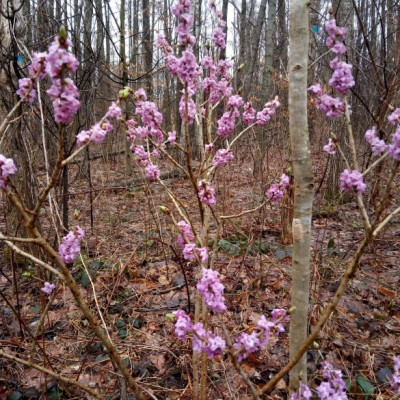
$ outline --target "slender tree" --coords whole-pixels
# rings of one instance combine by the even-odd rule
[[[290,329],[290,342],[289,346],[290,358],[294,355],[307,336],[308,307],[309,303],[309,280],[310,246],[313,187],[313,179],[307,117],[307,77],[308,55],[309,39],[308,8],[309,0],[292,0],[290,10],[290,28],[289,41],[290,45],[289,68],[289,123],[295,191],[293,229],[293,252],[291,305],[295,308],[291,316]],[[300,381],[307,382],[307,376],[306,355],[303,356],[290,373],[289,390],[293,391],[297,389]]]

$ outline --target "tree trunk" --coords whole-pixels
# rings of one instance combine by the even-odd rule
[[[309,292],[310,241],[313,192],[313,181],[310,146],[308,133],[307,110],[307,68],[309,41],[308,6],[309,0],[292,0],[290,8],[290,32],[289,41],[290,45],[289,70],[289,123],[295,192],[294,204],[293,237],[292,283],[291,306],[296,308],[291,315],[289,346],[290,357],[291,359],[307,336]],[[300,381],[307,382],[306,354],[305,354],[291,371],[290,376],[289,388],[291,392],[297,390]]]
[[[150,18],[150,9],[149,0],[142,0],[143,24],[143,51],[145,75],[145,88],[147,93],[150,98],[153,92],[152,83],[152,45],[151,41]]]

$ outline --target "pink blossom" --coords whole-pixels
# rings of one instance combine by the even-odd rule
[[[316,97],[321,97],[322,95],[322,91],[321,86],[320,84],[316,84],[311,86],[307,89],[307,90],[316,95],[318,96]]]
[[[84,237],[85,233],[83,229],[77,226],[75,230],[70,231],[63,239],[58,251],[60,258],[66,263],[72,263],[80,252],[80,240]]]
[[[39,80],[45,76],[46,74],[45,69],[46,71],[46,61],[47,53],[41,52],[39,53],[34,51],[31,64],[28,66],[29,76],[34,80]]]
[[[209,69],[213,67],[214,65],[212,57],[211,57],[207,55],[203,57],[202,61],[202,65],[203,65],[205,69]]]
[[[179,18],[183,13],[188,13],[190,10],[190,0],[178,0],[171,8],[172,14]]]
[[[386,151],[387,147],[386,142],[385,144],[384,140],[379,139],[376,135],[376,128],[375,126],[368,130],[367,130],[364,136],[367,141],[371,146],[372,152],[375,155],[379,155],[385,151]]]
[[[23,78],[18,80],[19,88],[16,93],[22,98],[26,101],[30,102],[31,104],[34,100],[36,95],[36,91],[33,87],[33,82],[31,78]]]
[[[388,121],[393,125],[400,123],[400,108],[396,108],[388,117]]]
[[[9,187],[7,184],[8,177],[16,173],[17,169],[12,158],[6,158],[4,155],[0,154],[0,187],[8,191]]]
[[[198,195],[201,202],[208,205],[215,205],[217,201],[214,192],[214,188],[211,187],[209,182],[205,181],[206,180],[202,180],[198,182],[198,187],[199,191]]]
[[[342,27],[338,27],[336,24],[336,19],[332,19],[327,21],[325,25],[325,29],[328,34],[333,37],[339,37],[337,38],[343,41],[346,37],[346,28]]]
[[[226,45],[225,41],[226,37],[226,35],[222,28],[220,27],[218,27],[214,29],[212,40],[213,44],[217,47],[222,48],[220,49],[225,49]]]
[[[334,98],[326,94],[323,94],[316,102],[318,108],[323,112],[324,112],[327,117],[333,118],[341,116],[344,114],[345,106],[344,102],[339,98]]]
[[[143,88],[139,88],[138,90],[134,92],[134,96],[135,102],[140,102],[145,101],[147,100],[147,96],[145,90]]]
[[[323,145],[323,150],[328,153],[332,155],[334,155],[336,152],[336,146],[334,142],[333,143],[332,138],[329,138],[328,144],[324,146]]]
[[[230,108],[238,109],[240,107],[244,104],[243,98],[239,95],[234,95],[230,96],[227,103],[227,107]]]
[[[300,390],[292,394],[289,400],[310,400],[312,397],[312,393],[308,386],[302,383],[300,383]]]
[[[208,153],[209,153],[213,150],[214,146],[211,142],[210,144],[206,144],[205,147],[205,152]]]
[[[155,165],[151,163],[149,163],[145,169],[145,173],[147,178],[151,180],[155,180],[159,178],[160,176],[160,169]]]
[[[388,147],[388,151],[390,156],[397,160],[400,160],[400,126],[398,126],[395,132],[392,136],[392,145],[391,143]]]
[[[331,62],[331,66],[334,70],[331,78],[329,81],[330,86],[334,89],[341,94],[347,94],[351,87],[355,86],[355,81],[353,77],[351,71],[353,66],[344,62],[338,61],[338,58],[336,58]]]
[[[56,286],[55,284],[52,284],[48,282],[44,282],[44,286],[41,289],[42,292],[49,295],[52,293]]]
[[[247,124],[251,124],[253,123],[256,116],[256,110],[252,107],[251,103],[247,102],[244,106],[243,118],[243,122]]]
[[[220,281],[218,272],[210,269],[202,268],[202,277],[199,282],[198,280],[197,289],[199,293],[202,297],[205,304],[213,311],[217,313],[221,312],[226,310],[226,306],[224,303],[224,299],[223,295],[224,287]]]
[[[273,100],[273,101],[266,103],[263,110],[257,113],[257,125],[263,125],[267,123],[276,112],[276,110],[280,105],[279,101],[277,100]]]
[[[229,136],[234,130],[235,126],[235,116],[233,112],[234,111],[226,111],[222,116],[217,122],[218,126],[216,133],[218,135],[225,138]]]
[[[256,332],[251,333],[253,334],[242,333],[237,340],[232,346],[239,352],[238,357],[238,361],[240,362],[248,357],[252,353],[256,352],[260,349],[261,343]]]
[[[361,173],[356,170],[350,171],[346,169],[341,173],[340,177],[341,185],[340,183],[340,188],[344,191],[348,191],[354,189],[356,190],[357,194],[360,194],[365,191],[366,187],[366,185],[363,181],[363,177]]]
[[[393,358],[394,364],[394,373],[393,373],[391,386],[394,391],[397,392],[399,391],[400,385],[400,354],[399,356]]]
[[[217,151],[212,162],[215,167],[221,166],[226,164],[234,158],[234,156],[231,150],[223,149],[221,149]]]
[[[192,331],[192,324],[189,316],[184,311],[180,309],[180,310],[175,311],[172,313],[175,317],[176,321],[174,327],[175,325],[175,331],[174,331],[176,336],[183,341],[186,341],[186,335],[187,333]]]
[[[224,98],[228,98],[231,94],[233,89],[230,83],[227,79],[224,78],[214,84],[216,85],[212,87],[210,91],[210,95],[209,97],[211,104],[216,104],[221,100]]]
[[[189,125],[193,123],[195,118],[196,112],[196,107],[195,103],[192,98],[188,97],[187,106],[187,120]],[[182,120],[185,120],[186,116],[186,96],[183,94],[181,97],[179,105],[179,110]]]
[[[182,253],[185,260],[194,260],[195,258],[194,252],[195,244],[191,243],[185,243],[183,249]]]
[[[202,263],[203,263],[207,262],[208,258],[208,255],[207,248],[203,247],[204,248],[197,248],[195,249],[199,256]]]
[[[225,349],[226,345],[225,341],[221,337],[217,336],[210,332],[206,332],[202,323],[200,322],[193,325],[193,349],[196,353],[200,353],[204,351],[211,360],[216,356],[222,354]]]
[[[114,102],[113,101],[108,110],[106,114],[106,117],[115,118],[117,119],[121,117],[121,108]]]
[[[267,192],[267,196],[269,197],[271,201],[276,202],[280,202],[282,199],[284,195],[284,191],[276,184],[272,184],[269,188]]]
[[[172,53],[172,48],[168,42],[165,37],[162,33],[159,33],[157,36],[157,47],[161,49],[166,55]]]
[[[169,132],[168,133],[168,141],[171,145],[175,145],[176,143],[176,138],[177,134],[176,131],[171,131]]]

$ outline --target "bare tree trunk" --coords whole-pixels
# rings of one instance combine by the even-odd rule
[[[238,72],[237,76],[236,89],[237,91],[241,90],[243,91],[244,80],[246,73],[246,66],[245,62],[246,54],[246,32],[247,10],[247,4],[246,0],[242,0],[241,5],[240,22],[239,45],[239,65],[244,67]]]
[[[145,74],[146,74],[145,81],[145,86],[147,93],[151,96],[153,91],[152,82],[152,45],[151,41],[150,18],[150,9],[149,0],[142,0],[143,22],[143,51]]]
[[[289,41],[290,45],[289,70],[289,122],[295,191],[293,229],[293,250],[291,307],[295,309],[291,316],[289,346],[290,357],[291,359],[307,336],[307,331],[309,296],[309,280],[310,246],[313,187],[313,180],[307,116],[307,75],[309,39],[308,6],[310,0],[292,0],[290,8],[290,28]],[[297,389],[300,381],[307,382],[306,353],[291,371],[290,376],[289,388],[292,393]]]

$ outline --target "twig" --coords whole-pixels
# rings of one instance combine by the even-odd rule
[[[235,215],[225,216],[221,216],[218,218],[223,219],[229,219],[238,218],[244,215],[252,213],[257,211],[263,207],[266,203],[266,201],[265,200],[262,204],[253,209],[247,210]]]
[[[39,371],[47,374],[60,381],[64,383],[78,387],[97,399],[102,400],[106,400],[105,397],[100,394],[95,390],[77,381],[74,381],[59,374],[40,365],[20,358],[4,352],[3,350],[0,350],[0,355],[10,360],[14,361],[18,363],[35,369]]]

